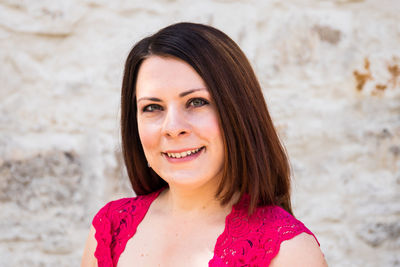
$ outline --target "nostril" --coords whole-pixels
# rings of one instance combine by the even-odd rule
[[[185,130],[177,130],[169,129],[165,131],[166,135],[170,137],[174,137],[186,135],[189,132]]]

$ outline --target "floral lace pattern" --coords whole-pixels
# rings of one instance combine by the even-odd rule
[[[209,262],[210,267],[230,266],[234,267],[255,266],[268,266],[273,258],[278,254],[281,242],[292,238],[297,235],[304,232],[314,236],[304,225],[283,209],[277,206],[258,207],[250,217],[246,214],[249,202],[249,198],[245,195],[239,202],[232,207],[232,211],[226,218],[224,231],[218,238],[214,250],[214,256]],[[144,217],[153,201],[160,194],[161,190],[148,195],[131,198],[125,198],[110,202],[101,209],[94,218],[92,224],[96,230],[95,237],[97,241],[97,247],[95,253],[99,267],[115,267],[121,254],[124,250],[128,241],[136,232],[137,227]]]
[[[120,255],[123,252],[128,241],[136,232],[137,227],[144,217],[152,202],[159,194],[162,191],[160,191],[144,196],[140,196],[132,198],[125,198],[110,202],[103,207],[94,217],[92,224],[96,230],[95,237],[97,241],[97,247],[95,253],[99,267],[112,267],[116,266]]]
[[[226,266],[238,267],[241,266],[268,266],[273,258],[278,254],[280,245],[283,241],[288,240],[303,232],[313,235],[319,245],[318,241],[311,231],[305,227],[303,223],[296,219],[282,208],[277,206],[272,206],[258,207],[253,214],[249,217],[247,213],[249,202],[249,196],[244,196],[239,203],[233,206],[232,211],[226,218],[225,230],[218,238],[215,246],[213,259],[209,263],[209,267]]]

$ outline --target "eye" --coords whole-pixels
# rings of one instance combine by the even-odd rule
[[[159,110],[162,110],[162,107],[159,105],[155,104],[151,104],[146,106],[142,109],[142,112],[151,112]]]
[[[188,106],[199,107],[209,104],[205,99],[199,98],[193,98],[188,101]]]

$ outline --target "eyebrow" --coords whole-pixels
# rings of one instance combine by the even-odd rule
[[[180,92],[179,97],[184,97],[188,95],[197,91],[206,90],[208,89],[204,88],[195,88],[197,89],[192,89],[181,93]],[[138,102],[142,100],[148,100],[156,102],[161,102],[162,100],[158,98],[154,97],[143,97],[141,98],[140,98],[136,101]]]

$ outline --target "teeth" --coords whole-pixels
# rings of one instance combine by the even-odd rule
[[[192,154],[194,154],[200,151],[201,148],[197,148],[197,149],[186,151],[179,153],[167,153],[168,157],[177,158],[182,158],[188,156]]]

